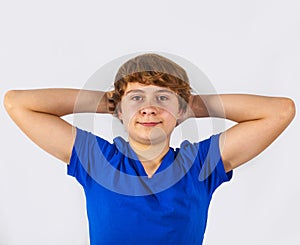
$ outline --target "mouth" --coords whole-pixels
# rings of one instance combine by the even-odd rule
[[[139,122],[137,123],[145,127],[154,127],[161,123],[162,122]]]

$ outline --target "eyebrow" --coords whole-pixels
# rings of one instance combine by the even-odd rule
[[[146,91],[139,89],[132,89],[134,90],[129,90],[128,93],[127,91],[125,95],[127,95],[131,93],[146,93]],[[174,92],[170,90],[164,89],[159,90],[155,91],[155,93],[163,93],[161,92],[167,93],[174,94]]]
[[[134,90],[130,90],[125,93],[125,95],[127,95],[131,93],[134,93],[139,92],[144,93],[144,91],[139,89],[132,89]]]

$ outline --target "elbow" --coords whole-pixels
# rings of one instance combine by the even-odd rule
[[[13,100],[14,94],[14,90],[9,90],[11,91],[7,91],[4,96],[4,101],[3,101],[5,109],[8,111],[13,107]]]
[[[18,94],[19,91],[17,90],[10,90],[6,92],[4,96],[4,100],[3,103],[5,108],[7,112],[9,112],[18,105],[17,98],[19,97]]]
[[[295,104],[293,100],[289,98],[282,98],[281,101],[281,109],[279,115],[280,119],[286,122],[287,124],[287,125],[292,121],[295,116],[296,112],[296,108]]]

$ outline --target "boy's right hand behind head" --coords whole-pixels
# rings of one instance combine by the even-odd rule
[[[115,102],[113,98],[114,92],[114,90],[106,92],[105,91],[105,95],[107,106],[107,113],[112,114],[116,113],[115,112],[116,107]]]

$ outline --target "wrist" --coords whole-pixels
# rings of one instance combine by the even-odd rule
[[[191,95],[190,98],[187,114],[188,119],[189,118],[194,117],[198,118],[203,117],[207,117],[209,116],[208,111],[206,105],[204,101],[204,96],[200,95]]]
[[[113,93],[110,91],[106,92],[102,92],[103,94],[101,96],[97,109],[96,113],[102,113],[113,114],[115,109],[114,100],[113,102],[112,95]]]

